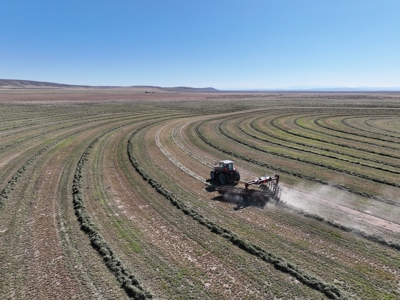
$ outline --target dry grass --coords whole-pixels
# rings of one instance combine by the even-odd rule
[[[158,91],[149,94],[141,90],[56,90],[0,91],[0,205],[0,275],[5,279],[0,282],[0,294],[12,299],[38,295],[43,298],[146,298],[185,299],[192,298],[219,299],[328,298],[395,299],[400,296],[400,248],[398,216],[400,212],[399,157],[400,131],[397,126],[400,113],[400,94],[375,94],[217,93]],[[250,180],[257,176],[279,174],[284,188],[281,205],[268,204],[264,209],[248,206],[238,211],[233,210],[234,205],[221,200],[208,181],[210,167],[218,159],[233,159],[244,180]]]

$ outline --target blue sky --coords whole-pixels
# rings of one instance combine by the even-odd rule
[[[41,0],[1,0],[0,5],[0,78],[46,81],[71,84],[100,85],[139,85],[213,87],[220,89],[266,89],[296,87],[324,87],[328,86],[353,87],[365,86],[376,87],[400,87],[400,1],[396,0],[320,0],[316,1],[294,0],[255,1],[161,0],[91,1],[61,0],[57,1]]]

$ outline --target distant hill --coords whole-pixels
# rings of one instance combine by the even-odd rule
[[[0,79],[0,88],[15,89],[21,89],[42,88],[89,88],[89,86],[79,85],[72,85],[55,83],[45,82],[26,80],[18,80]]]
[[[100,86],[78,85],[74,85],[46,82],[26,80],[0,79],[0,89],[57,89],[80,88],[95,89],[108,88],[106,89],[128,88],[137,89],[135,88],[154,90],[154,89],[163,91],[178,92],[196,92],[200,91],[205,92],[211,92],[218,91],[217,89],[210,87],[203,88],[183,87],[169,87],[147,86]]]
[[[168,87],[150,86],[130,86],[130,88],[139,88],[152,90],[150,89],[156,89],[164,91],[179,92],[193,92],[197,91],[210,92],[214,92],[218,91],[217,89],[210,87],[201,88],[185,87]]]

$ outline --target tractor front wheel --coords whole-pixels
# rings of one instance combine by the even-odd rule
[[[226,183],[227,179],[225,174],[224,173],[220,173],[219,176],[219,182],[223,185]]]
[[[212,171],[210,173],[210,178],[213,180],[215,180],[215,173],[216,172]]]

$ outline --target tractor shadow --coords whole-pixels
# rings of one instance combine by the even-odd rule
[[[267,204],[270,200],[268,196],[260,193],[257,191],[249,190],[246,194],[242,192],[233,191],[231,192],[227,192],[222,195],[217,196],[212,198],[212,200],[217,201],[228,203],[235,204],[234,210],[238,211],[239,210],[249,207],[254,207],[263,209]],[[205,188],[208,192],[217,192],[216,188],[222,185],[212,180],[206,180],[210,185]],[[227,184],[235,188],[236,184]]]

